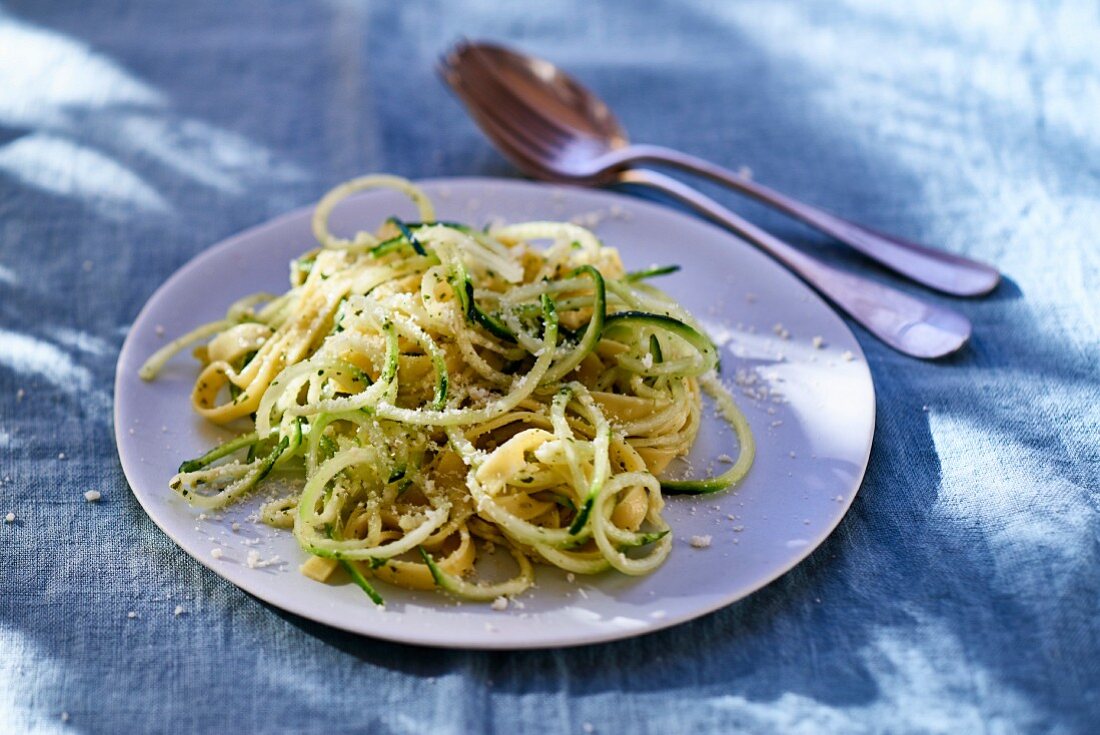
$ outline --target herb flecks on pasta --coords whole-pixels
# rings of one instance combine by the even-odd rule
[[[420,189],[397,176],[367,176],[341,185],[321,199],[312,226],[320,246],[291,263],[291,289],[282,295],[258,294],[234,303],[223,320],[200,327],[157,352],[140,371],[151,380],[173,354],[194,342],[207,341],[194,351],[203,366],[192,393],[193,409],[216,424],[248,425],[248,432],[182,465],[169,486],[193,505],[209,510],[230,505],[275,474],[304,479],[300,492],[264,504],[260,517],[271,525],[292,529],[301,547],[314,556],[302,571],[320,580],[341,565],[374,601],[382,602],[370,579],[416,589],[441,588],[461,597],[485,600],[520,593],[534,583],[533,560],[583,575],[609,570],[640,576],[657,568],[672,550],[671,530],[662,517],[663,492],[708,493],[731,487],[747,473],[755,450],[748,424],[716,376],[719,354],[688,311],[647,281],[672,269],[625,273],[618,254],[581,226],[558,222],[530,222],[481,230],[435,219],[432,203]],[[699,480],[658,480],[671,461],[688,453],[700,428],[701,392],[708,393],[736,433],[740,455],[723,475]],[[393,187],[409,195],[419,209],[418,222],[390,218],[376,230],[338,238],[328,228],[328,217],[340,200],[360,190]],[[476,564],[485,547],[500,547],[514,558],[515,576],[502,582],[476,581]]]

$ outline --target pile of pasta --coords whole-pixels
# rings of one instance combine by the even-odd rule
[[[582,226],[561,222],[530,222],[482,229],[436,220],[432,203],[418,187],[395,176],[369,176],[347,182],[327,194],[317,206],[312,226],[320,246],[291,263],[291,288],[283,295],[257,294],[234,303],[223,320],[200,327],[159,350],[141,370],[151,380],[172,355],[194,342],[202,367],[191,396],[194,410],[211,422],[242,427],[242,435],[183,465],[169,486],[197,508],[216,509],[234,503],[275,475],[302,479],[292,493],[263,504],[260,517],[271,525],[290,529],[311,558],[302,571],[321,580],[341,566],[376,603],[382,600],[371,580],[417,589],[441,588],[467,599],[488,600],[525,591],[534,581],[533,561],[579,574],[596,574],[609,569],[636,576],[655,570],[673,549],[670,528],[661,515],[665,492],[710,493],[730,487],[746,474],[753,460],[753,439],[746,421],[716,376],[718,352],[689,312],[648,282],[675,267],[625,273],[619,254]],[[659,480],[671,461],[688,453],[700,428],[703,392],[708,393],[737,436],[737,459],[722,475],[699,480]],[[351,193],[381,186],[406,192],[420,210],[418,222],[390,218],[375,230],[338,238],[327,227],[332,208]],[[480,580],[476,565],[486,549],[503,550],[514,559],[514,573],[506,579]]]

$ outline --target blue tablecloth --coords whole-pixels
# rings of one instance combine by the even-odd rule
[[[80,3],[27,0],[0,6],[0,511],[17,519],[0,525],[0,731],[474,732],[1090,732],[1100,723],[1100,520],[1098,514],[1100,403],[1100,22],[1096,2],[681,2],[445,3],[200,1]],[[116,457],[111,418],[113,370],[126,329],[157,284],[203,248],[247,226],[314,200],[334,182],[368,171],[418,176],[513,175],[433,75],[435,57],[460,35],[506,40],[562,63],[605,95],[638,140],[664,143],[754,171],[758,180],[866,223],[1000,264],[1007,280],[989,300],[952,302],[976,324],[973,345],[938,365],[908,360],[860,333],[876,381],[880,411],[869,472],[851,513],[832,537],[800,567],[747,600],[691,624],[636,640],[575,650],[514,654],[448,652],[390,644],[336,632],[266,607],[192,561],[149,521],[131,495]],[[739,209],[790,241],[867,270],[821,236],[740,202]]]

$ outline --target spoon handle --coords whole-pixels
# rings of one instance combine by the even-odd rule
[[[679,181],[649,170],[629,169],[619,173],[618,183],[642,185],[663,192],[730,230],[771,255],[874,335],[898,351],[914,357],[929,359],[941,357],[959,350],[968,341],[971,331],[970,321],[957,312],[922,301],[890,287],[835,268],[805,254],[740,217],[713,200]]]
[[[847,244],[872,259],[926,286],[957,296],[978,296],[990,292],[1000,281],[1000,272],[986,264],[875,231],[794,199],[723,167],[692,155],[659,146],[631,145],[612,154],[622,164],[645,162],[666,164],[707,178],[730,187],[808,224]]]

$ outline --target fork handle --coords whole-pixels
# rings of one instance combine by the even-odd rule
[[[986,264],[872,230],[813,206],[800,202],[742,175],[698,157],[660,146],[632,145],[610,154],[621,165],[644,162],[665,164],[700,175],[738,191],[804,222],[847,244],[875,261],[928,287],[957,296],[977,296],[986,294],[995,288],[1000,279],[999,271]]]
[[[971,331],[970,321],[957,312],[922,301],[893,288],[835,268],[805,254],[740,217],[713,200],[679,181],[650,170],[628,169],[619,174],[618,183],[642,185],[663,192],[730,230],[771,255],[874,335],[895,349],[910,356],[927,359],[942,357],[958,350],[968,341]]]

